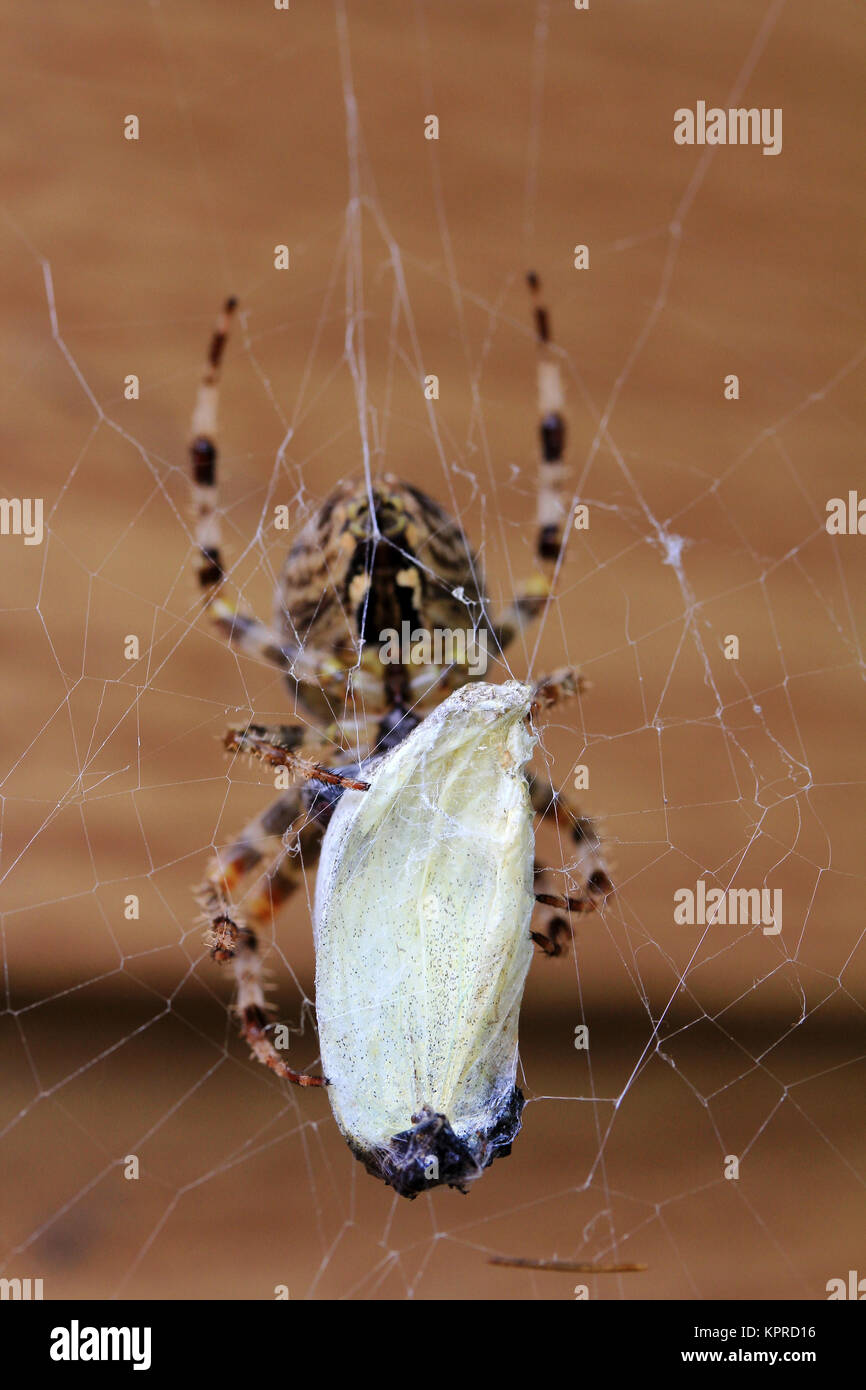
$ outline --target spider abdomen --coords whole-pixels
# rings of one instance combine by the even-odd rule
[[[322,846],[315,910],[317,1007],[323,1067],[335,1116],[349,1144],[370,1170],[408,1197],[439,1183],[462,1187],[509,1147],[519,1127],[523,1099],[516,1087],[518,1012],[531,956],[530,919],[533,908],[533,822],[524,768],[535,741],[524,725],[533,695],[530,686],[510,683],[461,687],[368,772],[370,791],[344,793],[337,807]]]
[[[414,486],[387,473],[368,488],[363,479],[341,483],[310,518],[287,555],[276,597],[275,623],[287,650],[293,653],[293,669],[307,679],[298,696],[308,707],[315,708],[321,694],[310,682],[343,688],[350,679],[369,714],[380,714],[394,707],[394,689],[400,687],[400,703],[413,707],[437,702],[446,672],[452,685],[456,674],[475,662],[474,645],[482,628],[485,651],[488,634],[479,594],[480,568],[459,525],[431,498]],[[442,656],[435,642],[427,658],[404,651],[397,660],[389,651],[389,633],[404,633],[447,638]],[[320,715],[330,702],[322,698]]]

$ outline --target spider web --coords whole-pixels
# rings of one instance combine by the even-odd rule
[[[7,495],[45,497],[44,543],[0,536],[5,653],[2,836],[3,1054],[1,1276],[43,1278],[46,1297],[271,1298],[280,1285],[294,1298],[572,1298],[578,1282],[595,1298],[825,1297],[826,1282],[861,1264],[864,1227],[862,856],[862,537],[827,534],[825,504],[857,487],[854,452],[862,449],[863,312],[856,296],[851,136],[862,33],[846,5],[821,16],[795,0],[697,13],[689,5],[375,6],[336,1],[333,11],[163,4],[21,14],[29,56],[7,74],[17,140],[5,217]],[[267,619],[286,547],[335,483],[386,469],[422,486],[458,517],[480,556],[490,612],[502,607],[532,570],[537,432],[533,333],[522,272],[540,272],[566,386],[570,501],[589,507],[589,530],[572,532],[543,622],[491,664],[493,681],[579,665],[593,688],[546,721],[538,765],[566,792],[581,765],[590,771],[580,808],[600,820],[617,891],[560,960],[534,960],[520,1024],[524,1131],[467,1197],[441,1189],[408,1204],[369,1178],[344,1146],[323,1094],[294,1091],[249,1060],[228,1014],[230,982],[206,957],[192,894],[208,859],[274,796],[265,771],[225,761],[217,740],[228,723],[296,718],[275,672],[226,648],[207,626],[194,588],[185,435],[204,347],[221,296],[240,296],[220,397],[221,515],[231,580],[245,607]],[[304,884],[266,942],[276,1017],[292,1028],[291,1065],[317,1060],[310,911],[315,869],[305,865]],[[784,150],[674,146],[673,111],[697,102],[784,109]],[[706,887],[782,891],[783,928],[674,921],[675,892]],[[648,1265],[644,1274],[593,1276],[490,1266],[498,1256]],[[540,854],[568,886],[574,853],[566,834],[540,830]],[[140,116],[140,140],[122,138],[127,113]],[[572,269],[575,244],[589,246],[590,269]],[[278,244],[290,247],[289,271],[272,268]],[[439,140],[424,140],[427,115],[439,116]],[[274,528],[276,506],[289,506],[289,531]],[[439,400],[424,400],[427,375],[439,377]]]

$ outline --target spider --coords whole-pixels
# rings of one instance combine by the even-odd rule
[[[365,764],[399,745],[447,695],[477,678],[469,663],[382,662],[380,643],[384,630],[401,630],[407,620],[416,633],[465,628],[467,612],[479,612],[478,629],[499,653],[521,636],[545,606],[563,545],[565,424],[562,413],[562,382],[537,275],[530,274],[538,364],[541,457],[538,468],[536,570],[498,617],[490,618],[482,602],[483,576],[461,528],[430,495],[394,476],[341,482],[306,523],[288,553],[275,596],[275,617],[270,627],[227,600],[218,508],[217,401],[221,364],[237,300],[227,299],[212,337],[192,419],[191,459],[199,585],[210,620],[235,648],[282,671],[295,704],[310,722],[266,727],[253,723],[229,729],[223,742],[228,753],[247,753],[273,767],[286,767],[299,779],[212,858],[198,896],[206,918],[211,955],[234,972],[239,1030],[255,1057],[280,1077],[302,1086],[323,1086],[327,1080],[291,1069],[271,1039],[258,934],[301,883],[304,864],[315,863],[329,817],[344,789],[366,790]],[[537,891],[545,929],[530,933],[539,950],[555,957],[570,934],[568,913],[592,911],[612,889],[596,828],[551,782],[533,773],[529,781],[532,808],[543,818],[563,819],[576,850],[575,876],[581,887],[577,898]],[[536,683],[533,709],[547,707],[585,688],[576,673],[564,669]],[[536,887],[543,888],[552,871],[536,864]]]

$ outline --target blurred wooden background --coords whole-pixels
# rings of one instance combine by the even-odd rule
[[[644,1260],[647,1274],[592,1282],[592,1297],[815,1297],[863,1257],[863,670],[864,539],[826,535],[824,505],[863,480],[862,184],[854,161],[866,41],[852,4],[591,4],[363,5],[160,3],[31,6],[7,0],[2,245],[3,495],[44,497],[48,531],[41,547],[2,537],[2,931],[0,1264],[7,1275],[44,1277],[46,1295],[268,1298],[279,1283],[297,1297],[570,1298],[576,1278],[489,1268],[486,1254]],[[204,958],[191,890],[208,857],[271,793],[265,775],[228,767],[216,740],[228,719],[286,719],[285,694],[269,670],[228,653],[199,618],[193,587],[185,446],[192,399],[214,313],[226,292],[240,296],[242,319],[228,350],[221,408],[224,522],[233,580],[265,617],[285,541],[269,524],[275,503],[289,504],[294,527],[337,480],[360,469],[359,411],[346,359],[347,266],[355,269],[353,348],[366,369],[372,459],[453,504],[484,555],[490,598],[503,601],[530,566],[535,431],[534,353],[522,272],[541,272],[566,371],[572,484],[591,509],[591,531],[575,537],[540,645],[512,653],[514,675],[579,661],[593,688],[544,738],[558,783],[588,764],[587,809],[602,816],[616,868],[617,901],[581,928],[573,956],[533,964],[521,1045],[528,1106],[516,1148],[467,1198],[447,1192],[399,1206],[347,1153],[322,1095],[289,1093],[247,1059],[228,1022],[229,982]],[[699,100],[723,106],[740,87],[739,104],[784,109],[784,152],[675,147],[672,113]],[[675,926],[672,893],[698,879],[784,890],[783,934]],[[292,1057],[315,1058],[310,912],[301,897],[278,923],[271,960],[281,1018],[306,1029]],[[434,438],[419,387],[419,366],[441,379]],[[739,1183],[722,1179],[725,1154],[741,1156]],[[590,246],[590,270],[572,269],[574,244]],[[290,271],[272,269],[276,244],[291,247]],[[740,376],[740,401],[723,400],[726,374]],[[586,1022],[591,1052],[574,1051],[574,1027]],[[740,636],[739,662],[722,657],[726,634]],[[140,636],[141,660],[123,660],[129,633]],[[141,1160],[139,1182],[122,1177],[127,1154]],[[139,116],[140,140],[122,138],[126,115]],[[123,918],[128,893],[140,896],[140,920]],[[440,119],[439,141],[422,138],[428,113]],[[123,399],[129,373],[140,377],[140,400]],[[394,290],[404,280],[411,322]]]

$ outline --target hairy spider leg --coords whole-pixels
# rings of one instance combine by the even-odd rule
[[[540,279],[533,271],[526,277],[532,300],[538,357],[537,366],[540,456],[538,468],[536,514],[537,529],[535,551],[538,569],[522,586],[494,626],[495,635],[501,650],[524,634],[543,609],[550,598],[554,573],[563,550],[564,528],[568,513],[565,501],[566,468],[564,461],[566,430],[563,412],[563,392],[560,365],[552,345],[549,311],[540,302]]]
[[[208,942],[213,958],[220,964],[231,962],[237,987],[236,1009],[240,1022],[240,1032],[257,1059],[280,1076],[301,1086],[326,1085],[324,1079],[310,1077],[286,1065],[269,1036],[263,967],[257,936],[250,924],[271,922],[274,913],[298,887],[302,879],[300,848],[317,853],[322,828],[297,831],[295,846],[285,847],[285,835],[303,810],[300,791],[293,788],[258,817],[254,818],[228,850],[213,857],[199,898],[208,921]],[[271,766],[284,766],[296,774],[342,789],[367,790],[368,783],[332,772],[300,756],[296,750],[304,744],[306,731],[299,726],[248,726],[229,730],[225,737],[226,751],[251,753]],[[234,906],[231,895],[268,856],[273,860],[243,916]]]
[[[532,932],[533,939],[547,955],[559,955],[562,951],[561,940],[570,939],[573,934],[570,919],[572,914],[583,915],[595,910],[614,889],[607,872],[600,837],[593,821],[582,815],[573,800],[562,792],[556,790],[548,780],[533,773],[530,778],[530,795],[533,808],[543,821],[548,820],[555,823],[563,859],[566,863],[566,842],[570,840],[576,851],[576,861],[570,868],[580,885],[577,896],[536,890],[536,900],[541,906],[542,930]],[[536,863],[535,870],[536,889],[549,890],[561,884],[562,874]]]
[[[189,450],[192,475],[198,581],[210,619],[231,644],[248,655],[262,659],[284,671],[291,665],[292,653],[286,650],[275,632],[256,618],[241,612],[223,595],[226,579],[219,512],[217,418],[221,364],[237,300],[231,297],[224,302],[211,338],[193,412]]]
[[[265,980],[257,933],[252,927],[266,924],[302,881],[303,863],[300,852],[303,847],[305,862],[315,862],[321,838],[321,827],[315,824],[296,830],[292,843],[286,847],[286,835],[303,812],[301,790],[296,787],[280,795],[263,813],[251,820],[233,843],[213,855],[198,897],[208,923],[207,941],[214,959],[221,964],[231,964],[237,988],[236,1008],[241,1034],[256,1058],[282,1078],[301,1086],[323,1086],[324,1078],[313,1077],[289,1067],[274,1046],[269,1034],[268,1013],[272,1010],[265,997]],[[270,859],[270,866],[259,882],[249,904],[241,911],[236,902],[253,871]]]
[[[345,674],[339,669],[335,671],[329,653],[298,640],[287,642],[271,627],[252,614],[244,612],[224,594],[227,583],[219,511],[217,416],[221,367],[230,327],[238,302],[234,296],[224,302],[211,338],[192,417],[190,451],[195,519],[195,538],[198,551],[198,581],[210,621],[232,646],[246,655],[264,661],[283,672],[290,673],[300,681],[334,683],[338,695],[345,681]]]
[[[533,808],[541,818],[555,823],[560,841],[560,849],[565,863],[564,831],[578,853],[573,870],[581,886],[577,897],[549,891],[557,885],[552,870],[535,865],[536,886],[548,891],[536,892],[536,899],[542,907],[543,931],[532,931],[532,937],[547,955],[560,955],[562,950],[561,940],[571,937],[570,915],[592,912],[613,889],[606,867],[600,836],[592,820],[583,816],[571,797],[555,789],[549,780],[534,773],[530,775],[530,796]],[[537,682],[531,712],[533,716],[583,692],[588,683],[571,668],[563,668]]]
[[[305,740],[306,731],[300,726],[289,725],[265,726],[252,724],[228,729],[224,739],[224,746],[228,752],[247,753],[273,767],[285,767],[297,775],[344,789],[364,791],[369,789],[368,783],[330,770],[306,757],[298,750],[308,741],[321,751],[330,752],[320,739]]]

